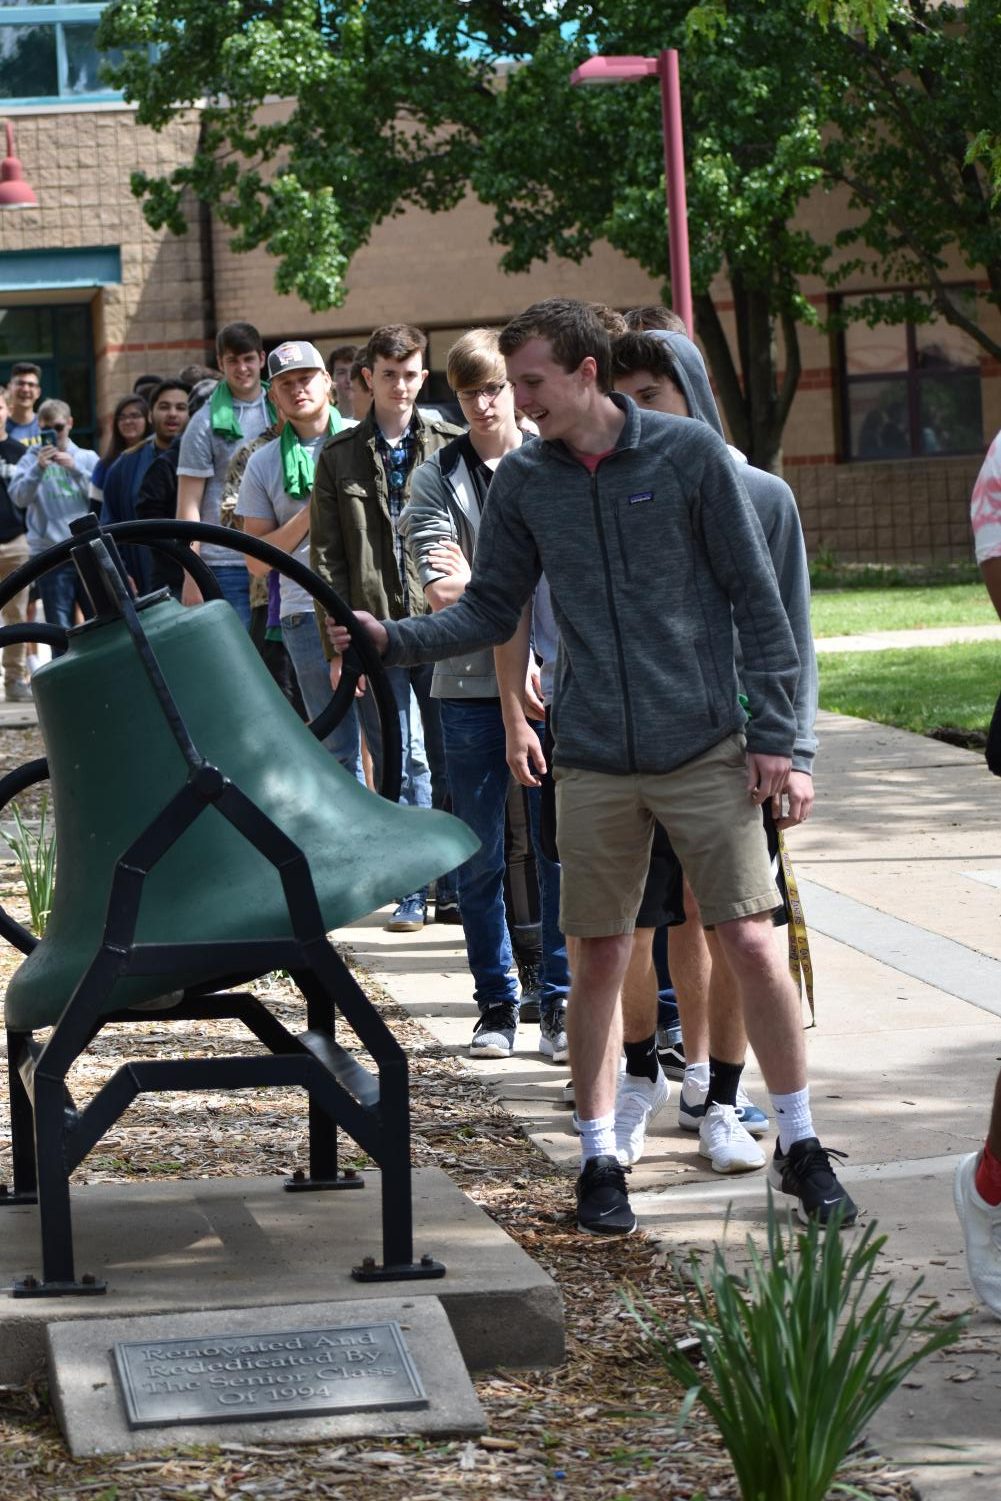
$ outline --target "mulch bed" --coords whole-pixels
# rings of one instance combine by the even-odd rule
[[[680,1400],[622,1304],[621,1289],[632,1286],[680,1338],[685,1333],[684,1300],[674,1274],[643,1235],[599,1245],[577,1233],[571,1216],[572,1182],[535,1148],[489,1091],[363,974],[362,981],[411,1057],[414,1164],[440,1166],[553,1276],[562,1288],[566,1306],[567,1360],[557,1371],[502,1373],[475,1381],[490,1427],[481,1440],[446,1442],[415,1439],[287,1446],[239,1443],[177,1451],[165,1439],[163,1456],[75,1461],[67,1456],[49,1406],[43,1375],[27,1387],[0,1388],[0,1494],[20,1501],[86,1497],[101,1501],[165,1501],[180,1498],[327,1498],[338,1501],[437,1501],[456,1495],[513,1501],[705,1501],[738,1496],[729,1462],[712,1427],[696,1411],[680,1434],[676,1425]],[[285,1098],[262,1090],[201,1096],[196,1111],[185,1097],[143,1095],[76,1173],[77,1182],[278,1174],[304,1161],[304,1112],[284,1110]],[[82,1104],[120,1063],[117,1034],[108,1028],[73,1072],[72,1091]],[[208,1053],[250,1051],[254,1046],[232,1022],[185,1023],[184,1048]],[[862,1458],[850,1478],[874,1496],[914,1501],[916,1494],[905,1476]],[[129,1053],[158,1055],[170,1028],[153,1018],[129,1029]],[[302,1015],[293,987],[274,976],[269,995],[277,1014]],[[34,755],[31,732],[15,732],[22,743],[11,745],[8,731],[0,755],[0,770]],[[22,891],[8,867],[0,900],[26,922]],[[0,1178],[10,1177],[9,1126],[4,1097]],[[0,958],[0,982],[5,984],[19,957],[4,945]]]

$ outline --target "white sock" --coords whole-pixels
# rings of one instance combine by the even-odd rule
[[[795,1142],[817,1135],[812,1120],[809,1098],[809,1085],[801,1090],[787,1094],[770,1094],[777,1122],[780,1150],[784,1155]]]
[[[684,1084],[692,1083],[703,1090],[708,1088],[710,1077],[710,1066],[708,1060],[686,1064],[684,1078]]]
[[[588,1120],[578,1120],[580,1132],[581,1156],[582,1169],[590,1158],[598,1156],[615,1156],[614,1112],[604,1116]]]

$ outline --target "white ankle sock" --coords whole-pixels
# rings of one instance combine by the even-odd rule
[[[708,1060],[686,1064],[684,1078],[685,1085],[690,1082],[704,1089],[708,1088],[710,1076],[710,1066]]]
[[[801,1090],[787,1094],[771,1094],[771,1099],[777,1122],[780,1151],[785,1154],[795,1142],[815,1135],[809,1100],[809,1085]]]
[[[607,1115],[589,1120],[578,1120],[580,1132],[581,1156],[581,1164],[582,1168],[590,1158],[598,1156],[615,1156],[614,1112]]]

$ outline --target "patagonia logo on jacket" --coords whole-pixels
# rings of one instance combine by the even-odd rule
[[[652,490],[633,493],[628,496],[628,503],[631,505],[650,501],[655,497]]]

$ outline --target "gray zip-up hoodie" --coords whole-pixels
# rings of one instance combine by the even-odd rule
[[[792,759],[794,769],[812,774],[817,741],[814,729],[818,706],[818,673],[811,625],[809,567],[800,519],[793,492],[780,477],[749,465],[741,452],[731,446],[730,451],[738,465],[738,473],[760,521],[775,572],[780,595],[790,623],[800,662],[800,675],[794,699],[797,729]],[[691,416],[702,421],[723,437],[723,430],[702,356],[694,342],[682,334],[658,331],[655,336],[667,342]],[[742,669],[742,657],[738,642],[734,642],[739,673]]]
[[[451,541],[459,544],[468,563],[472,563],[480,519],[479,501],[457,438],[413,470],[410,499],[400,514],[398,528],[418,568],[422,587],[444,576],[430,565],[429,552],[438,542]],[[431,694],[433,698],[498,698],[492,648],[484,648],[437,661],[433,676]]]
[[[669,772],[743,727],[733,647],[734,620],[743,646],[745,687],[750,705],[749,749],[764,754],[791,755],[796,725],[791,702],[799,672],[796,651],[761,529],[722,440],[704,424],[642,411],[625,397],[611,396],[626,418],[617,444],[592,475],[562,443],[533,439],[505,457],[493,478],[478,537],[472,578],[460,602],[428,618],[384,622],[388,633],[387,664],[432,660],[510,638],[543,568],[548,579],[561,640],[552,709],[557,764],[618,774]]]

